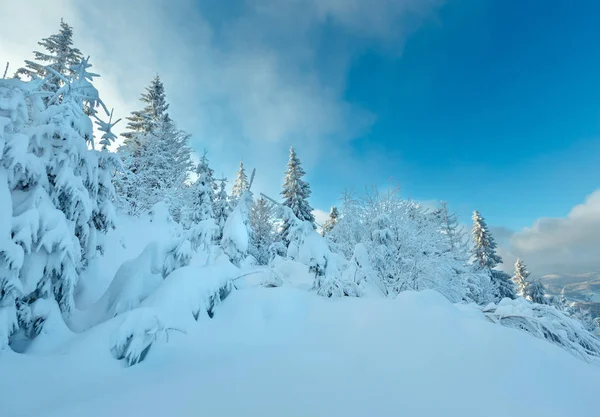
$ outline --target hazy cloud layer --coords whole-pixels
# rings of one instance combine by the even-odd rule
[[[74,26],[77,46],[86,54],[91,55],[94,69],[104,77],[97,84],[107,104],[121,117],[138,107],[138,97],[153,76],[158,72],[164,80],[173,115],[180,125],[193,134],[193,145],[197,150],[208,149],[215,168],[232,178],[239,160],[243,156],[248,167],[260,167],[256,180],[257,188],[275,194],[282,176],[289,146],[295,145],[308,169],[318,162],[326,149],[339,148],[372,124],[376,116],[344,100],[346,76],[353,58],[367,48],[380,48],[385,53],[400,54],[408,35],[433,13],[441,0],[292,0],[284,2],[273,0],[241,0],[223,3],[199,0],[116,1],[82,2],[75,0],[57,0],[51,4],[41,0],[31,0],[25,5],[15,2],[5,2],[0,20],[0,60],[12,62],[12,71],[29,57],[38,40],[56,31],[61,17]],[[325,29],[338,39],[333,50],[323,53],[328,38],[324,37]],[[347,164],[351,162],[338,158],[335,162]]]
[[[575,206],[565,218],[540,218],[530,227],[513,234],[506,239],[504,245],[500,239],[501,247],[500,252],[504,258],[506,268],[510,270],[517,257],[521,257],[536,276],[551,275],[575,275],[593,272],[600,272],[600,189],[588,196],[583,204]]]

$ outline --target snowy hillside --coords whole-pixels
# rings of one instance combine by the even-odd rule
[[[246,415],[279,416],[483,416],[596,416],[598,408],[596,390],[600,383],[600,370],[575,358],[559,348],[521,332],[489,323],[476,308],[452,305],[436,292],[404,292],[396,299],[324,299],[294,288],[261,288],[236,291],[218,309],[213,320],[203,320],[185,334],[173,332],[151,350],[145,362],[127,369],[112,358],[99,329],[75,343],[60,347],[56,353],[49,356],[46,352],[25,356],[10,354],[0,358],[3,377],[0,383],[4,416],[147,416],[233,416]]]

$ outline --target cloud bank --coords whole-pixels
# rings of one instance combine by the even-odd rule
[[[342,157],[328,163],[350,164],[344,145],[370,127],[377,116],[345,99],[346,77],[353,59],[366,50],[379,49],[384,53],[400,54],[407,37],[427,19],[431,18],[441,0],[292,0],[284,2],[273,0],[235,0],[227,3],[204,0],[144,0],[89,2],[58,0],[49,5],[45,0],[31,0],[24,4],[5,1],[0,19],[0,60],[11,62],[13,72],[31,53],[41,38],[56,32],[61,16],[74,27],[77,45],[84,54],[89,54],[95,71],[104,77],[97,83],[106,103],[121,117],[138,107],[138,97],[154,75],[159,72],[165,84],[174,119],[186,130],[193,134],[193,145],[197,151],[207,150],[215,168],[231,178],[239,161],[243,156],[246,166],[258,168],[256,183],[258,188],[274,195],[280,185],[273,180],[282,176],[289,146],[296,146],[308,171],[333,147]]]
[[[531,226],[511,235],[502,246],[500,252],[504,259],[505,269],[510,270],[517,257],[523,259],[535,276],[554,275],[572,276],[589,273],[600,273],[600,188],[588,196],[583,203],[572,208],[566,217],[560,218],[540,218]]]

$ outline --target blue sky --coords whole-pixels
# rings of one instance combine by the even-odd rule
[[[528,225],[541,216],[562,216],[600,185],[600,50],[597,45],[600,34],[600,3],[592,1],[567,2],[555,0],[531,2],[466,0],[446,3],[407,40],[401,57],[374,50],[366,51],[352,62],[345,92],[346,99],[372,111],[377,119],[368,132],[351,143],[356,155],[367,154],[375,148],[386,155],[364,176],[382,183],[392,176],[400,183],[406,194],[422,199],[445,199],[467,220],[470,211],[477,207],[494,224],[517,229]],[[327,201],[329,190],[344,186],[344,177],[329,174],[330,166],[318,167],[314,188],[317,201]]]
[[[600,273],[600,72],[600,4],[593,0],[566,1],[558,0],[161,0],[105,0],[101,2],[55,0],[50,8],[45,0],[29,0],[26,5],[5,0],[0,17],[0,61],[10,61],[12,69],[28,58],[40,39],[56,32],[61,17],[74,27],[76,43],[102,77],[95,82],[106,104],[121,118],[140,107],[139,95],[157,72],[164,82],[173,119],[192,136],[192,145],[199,153],[206,149],[215,173],[233,177],[240,160],[258,172],[253,190],[278,197],[290,145],[297,148],[313,190],[312,206],[326,212],[346,188],[360,190],[369,185],[388,186],[391,179],[401,186],[403,195],[424,201],[446,200],[466,225],[474,208],[480,210],[494,230],[508,269],[519,255],[536,275]]]

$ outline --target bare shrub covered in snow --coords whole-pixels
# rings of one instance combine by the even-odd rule
[[[542,304],[532,303],[522,298],[514,300],[506,298],[497,304],[491,303],[483,309],[484,314],[493,322],[509,327],[526,331],[539,338],[544,339],[563,348],[573,354],[589,362],[595,362],[600,364],[600,339],[585,329],[579,320],[574,319],[552,306]]]
[[[333,246],[348,259],[352,258],[357,244],[362,244],[368,256],[371,271],[387,294],[393,295],[406,290],[436,289],[451,300],[456,302],[466,299],[472,299],[469,295],[476,292],[470,287],[480,288],[483,284],[477,274],[467,274],[466,262],[467,256],[460,256],[460,246],[453,244],[449,235],[442,233],[444,229],[441,219],[413,201],[400,199],[397,189],[384,193],[373,190],[360,197],[346,195],[340,218],[335,227],[327,236]]]

